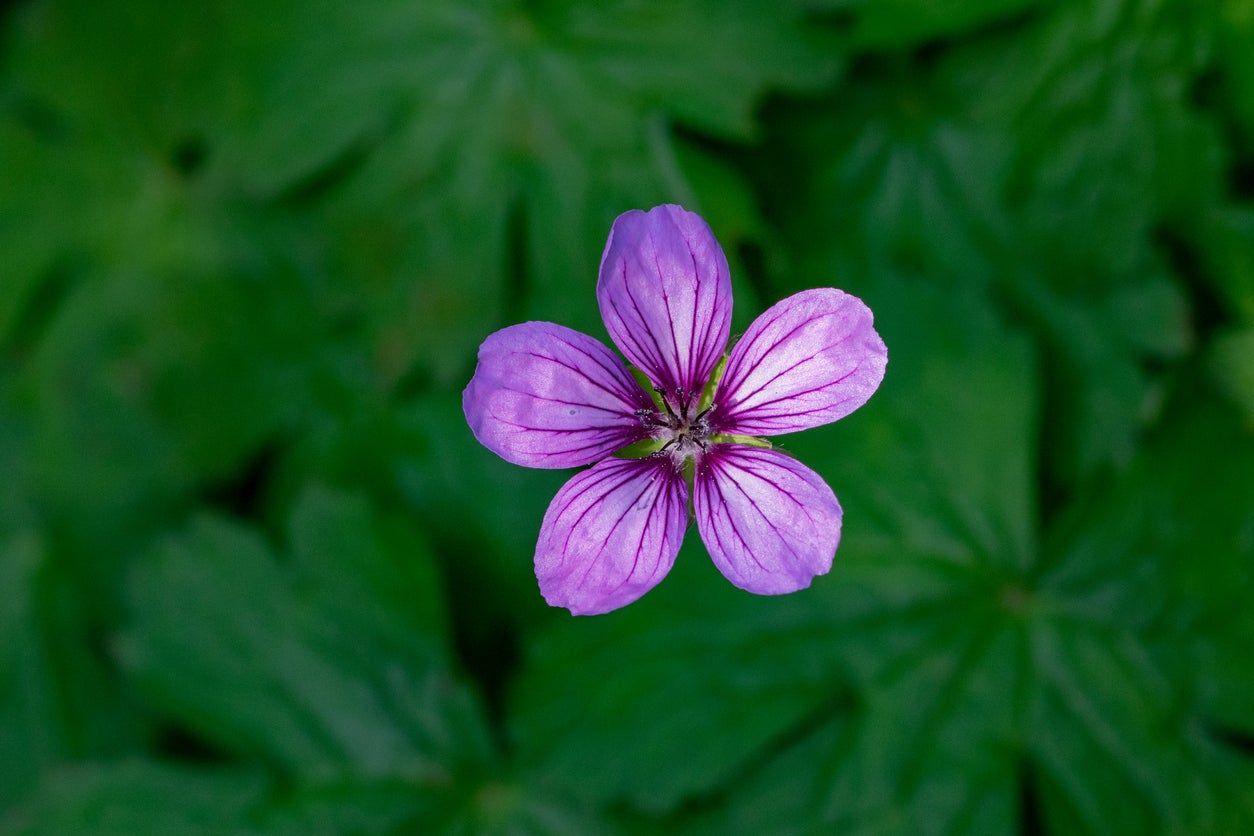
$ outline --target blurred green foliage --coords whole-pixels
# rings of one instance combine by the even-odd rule
[[[669,0],[327,0],[317,3],[24,0],[0,13],[0,834],[800,833],[1254,833],[1254,181],[1254,3],[1249,0]],[[603,334],[592,295],[597,264],[613,216],[668,200],[707,216],[734,266],[737,331],[773,300],[808,286],[838,285],[870,303],[892,358],[882,390],[853,417],[783,442],[830,481],[847,513],[833,573],[786,599],[750,597],[722,581],[692,534],[670,578],[638,604],[609,616],[580,620],[543,606],[530,567],[544,507],[568,474],[515,469],[476,445],[464,424],[458,395],[490,330],[533,317]]]

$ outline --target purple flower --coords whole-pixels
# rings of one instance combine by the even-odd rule
[[[596,298],[611,339],[634,367],[628,367],[598,340],[560,325],[529,321],[489,335],[480,349],[478,366],[462,397],[466,418],[477,440],[504,459],[527,467],[562,468],[596,464],[572,477],[556,495],[543,519],[535,556],[535,570],[544,599],[577,614],[601,614],[633,602],[658,583],[671,568],[687,528],[690,496],[699,532],[716,566],[737,587],[763,595],[797,591],[830,569],[840,534],[842,510],[831,489],[816,473],[762,439],[837,421],[866,402],[882,381],[888,355],[865,303],[831,287],[807,290],[780,301],[760,316],[726,356],[733,301],[727,260],[707,224],[697,214],[669,205],[622,214],[613,224],[600,267]]]

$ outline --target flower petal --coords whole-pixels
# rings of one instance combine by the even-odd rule
[[[808,587],[814,577],[829,572],[840,537],[842,510],[832,491],[818,474],[779,451],[728,444],[717,446],[701,460],[694,482],[694,504],[698,529],[710,555],[721,572],[737,587],[758,594],[784,594]]]
[[[489,336],[480,347],[477,369],[463,394],[463,409],[471,430],[479,442],[511,463],[538,468],[563,468],[589,464],[641,438],[644,433],[636,409],[651,408],[649,397],[635,382],[620,359],[596,339],[553,323],[530,322],[508,327]]]
[[[725,349],[730,331],[732,296],[729,269],[725,255],[707,224],[697,215],[674,205],[663,205],[646,212],[635,210],[619,216],[614,222],[601,262],[597,291],[602,317],[614,342],[633,365],[645,372],[654,383],[668,390],[699,391]]]
[[[800,292],[777,303],[756,319],[733,349],[716,399],[715,421],[724,432],[754,435],[772,435],[797,431],[838,420],[864,404],[880,385],[886,367],[888,350],[874,328],[872,311],[859,299],[836,289],[821,288]]]
[[[543,596],[550,605],[564,607],[577,616],[608,612],[637,600],[669,573],[687,526],[687,492],[684,480],[669,458],[654,458],[632,460],[608,459],[570,479],[557,494],[544,517],[535,554],[535,570]]]

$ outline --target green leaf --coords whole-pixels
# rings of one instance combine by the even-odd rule
[[[0,239],[12,233],[14,264],[12,305],[0,312],[0,360],[30,428],[27,458],[31,478],[52,516],[93,553],[87,569],[111,578],[117,569],[100,560],[99,543],[120,544],[190,490],[232,477],[262,446],[300,415],[308,392],[308,368],[320,354],[310,339],[317,329],[302,269],[286,251],[286,226],[243,205],[221,206],[214,188],[183,180],[142,147],[77,134],[68,139],[29,144],[33,168],[15,168],[32,177],[16,186],[14,224],[0,224]],[[0,159],[13,151],[0,127]]]
[[[221,25],[221,6],[169,7],[154,0],[119,0],[107,9],[86,0],[40,0],[17,9],[9,16],[5,68],[13,104],[50,132],[86,136],[126,145],[145,154],[168,153],[173,167],[179,144],[189,142],[215,144],[227,127],[218,120],[240,93],[230,45],[221,38],[203,37],[208,28]]]
[[[1218,4],[1220,24],[1218,42],[1219,60],[1225,84],[1225,102],[1240,126],[1245,148],[1254,138],[1254,4],[1247,0],[1223,0]]]
[[[324,834],[403,833],[447,823],[452,829],[473,822],[474,808],[431,808],[430,801],[404,782],[343,782],[281,788],[260,773],[235,769],[198,767],[136,760],[66,768],[50,773],[36,794],[0,822],[0,833],[20,835],[82,833],[103,836],[164,836],[184,834],[224,833],[261,836],[296,836],[300,834]]]
[[[203,34],[220,28],[221,8],[170,9],[152,0],[124,0],[108,9],[79,0],[26,3],[7,22],[3,100],[0,104],[0,167],[14,175],[0,178],[0,202],[13,207],[0,224],[0,246],[6,253],[5,289],[0,306],[0,364],[11,373],[31,426],[30,477],[46,503],[47,515],[90,560],[82,571],[100,574],[102,588],[118,575],[117,557],[128,552],[161,514],[198,490],[211,490],[236,478],[273,439],[288,429],[306,409],[313,366],[324,359],[328,340],[308,243],[295,230],[289,213],[243,194],[227,164],[224,136],[240,89],[228,43]]]
[[[625,149],[633,140],[613,135],[620,130],[639,138],[651,113],[660,112],[721,135],[744,137],[753,133],[752,107],[768,85],[813,86],[831,65],[803,36],[799,14],[776,5],[744,0],[727,4],[691,0],[648,9],[622,0],[591,8],[559,2],[516,4],[481,0],[464,7],[441,2],[420,7],[384,0],[365,10],[352,3],[322,4],[311,20],[298,4],[280,4],[251,19],[238,10],[232,22],[246,47],[269,26],[292,37],[266,57],[244,53],[247,58],[264,61],[276,79],[263,89],[257,139],[283,163],[265,176],[278,186],[334,159],[346,145],[364,138],[394,154],[406,145],[421,153],[407,164],[411,178],[424,176],[439,160],[459,159],[451,139],[461,136],[476,149],[489,152],[481,166],[500,167],[512,153],[522,162],[557,163],[578,143]],[[466,169],[453,182],[472,188],[490,185],[465,179],[485,172]],[[312,117],[336,128],[333,132],[306,131]],[[448,107],[443,120],[432,119],[432,107]],[[317,113],[305,109],[316,102],[328,108]]]
[[[805,6],[836,15],[849,26],[846,35],[853,47],[868,49],[895,49],[955,35],[997,22],[1032,9],[1041,4],[1035,0],[956,0],[944,3],[933,3],[926,0],[801,0]]]
[[[0,227],[0,247],[6,252],[5,293],[0,294],[0,344],[7,348],[25,336],[14,332],[22,327],[21,319],[30,306],[40,278],[52,267],[65,245],[64,219],[59,214],[68,196],[49,186],[60,183],[51,156],[42,152],[41,146],[31,132],[0,114],[0,168],[8,174],[0,180],[0,202],[7,206],[20,206],[25,211],[8,213]]]
[[[675,144],[675,160],[682,177],[690,186],[691,195],[681,193],[676,196],[681,203],[702,215],[714,231],[728,259],[734,299],[732,333],[741,334],[764,307],[760,292],[765,262],[779,258],[779,242],[762,216],[758,206],[758,197],[749,187],[740,170],[724,159],[702,151],[692,142],[680,141]]]
[[[1203,267],[1202,275],[1230,315],[1243,324],[1254,323],[1254,207],[1247,205],[1223,206],[1200,217],[1194,233]]]
[[[434,392],[390,404],[356,400],[312,422],[308,431],[293,444],[276,467],[275,492],[281,504],[297,496],[307,480],[320,480],[357,491],[368,491],[405,510],[436,546],[455,596],[475,613],[463,622],[469,630],[504,633],[513,642],[520,626],[551,614],[536,586],[532,560],[541,519],[550,501],[569,476],[568,472],[521,468],[504,461],[477,443],[467,426],[458,395]]]
[[[431,788],[447,784],[462,765],[484,760],[489,750],[473,698],[451,675],[439,606],[439,583],[423,545],[355,500],[313,492],[292,515],[289,562],[280,566],[257,533],[220,519],[200,518],[185,535],[167,541],[134,573],[129,589],[134,621],[120,645],[126,665],[156,706],[218,746],[262,758],[297,776],[324,777],[347,773],[399,776]]]
[[[1089,821],[1124,832],[1153,828],[1208,832],[1241,832],[1254,822],[1254,765],[1242,740],[1248,740],[1251,692],[1246,689],[1254,645],[1245,599],[1254,584],[1254,483],[1247,477],[1254,462],[1254,436],[1196,385],[1183,390],[1180,403],[1127,472],[1114,485],[1098,484],[1077,498],[1050,533],[1050,550],[1039,574],[1050,612],[1049,624],[1033,625],[1031,657],[1039,676],[1033,746],[1039,763],[1061,784],[1071,808]],[[1096,780],[1087,785],[1075,779],[1073,763],[1090,763]],[[1065,737],[1054,730],[1070,726],[1077,733]]]
[[[277,836],[298,836],[309,833],[327,834],[406,833],[426,827],[435,815],[444,814],[443,806],[403,781],[379,781],[361,782],[350,779],[346,781],[304,786],[276,795],[268,806],[255,817],[261,822],[257,830]]]
[[[54,836],[71,833],[98,836],[191,836],[208,833],[255,833],[246,816],[265,798],[265,785],[259,776],[227,771],[156,765],[138,760],[106,766],[84,766],[53,773],[30,802],[0,822],[0,831],[13,836]]]
[[[43,631],[33,585],[42,559],[42,547],[33,534],[5,537],[0,544],[0,584],[8,592],[0,602],[0,713],[12,720],[0,726],[0,810],[5,809],[33,784],[42,768],[63,755],[68,747],[56,715],[58,686],[52,660],[48,659],[43,648]]]
[[[1046,425],[1052,451],[1045,476],[1051,484],[1070,485],[1103,467],[1127,460],[1161,400],[1163,380],[1149,370],[1177,360],[1193,345],[1189,309],[1158,241],[1187,239],[1196,221],[1220,199],[1223,156],[1218,130],[1190,104],[1189,87],[1206,43],[1204,16],[1186,3],[1114,0],[1062,4],[1017,30],[944,50],[934,61],[891,65],[805,109],[782,111],[777,121],[785,141],[770,152],[797,166],[774,200],[801,255],[785,289],[814,284],[819,275],[855,291],[880,275],[907,274],[947,286],[980,286],[1012,319],[1026,323],[1044,344],[1052,415]]]
[[[357,306],[377,333],[375,351],[386,374],[397,377],[413,365],[447,383],[466,372],[463,359],[490,328],[515,318],[543,318],[591,331],[599,326],[592,292],[599,255],[612,219],[626,209],[693,197],[670,126],[676,121],[732,139],[752,136],[754,105],[770,87],[811,87],[828,76],[833,62],[812,45],[798,14],[784,4],[695,0],[649,5],[627,0],[592,5],[553,2],[381,3],[270,4],[263,12],[245,3],[231,20],[245,61],[256,64],[255,119],[240,121],[247,156],[239,162],[259,188],[281,194],[332,173],[325,209],[337,273],[350,277]]]
[[[556,785],[604,803],[622,800],[643,811],[670,812],[687,799],[702,815],[680,817],[700,832],[1012,832],[1034,803],[1050,831],[1065,832],[1069,821],[1085,832],[1239,832],[1254,823],[1253,763],[1239,745],[1247,723],[1224,727],[1215,716],[1240,717],[1251,647],[1222,637],[1233,629],[1254,582],[1249,568],[1254,550],[1254,440],[1202,395],[1114,484],[1095,483],[1060,517],[1039,522],[1034,486],[1037,439],[1036,365],[1022,339],[997,326],[976,303],[902,286],[869,299],[892,357],[883,387],[866,407],[833,427],[788,439],[790,450],[829,480],[845,508],[842,542],[832,573],[803,592],[777,600],[732,591],[704,562],[693,536],[671,578],[634,607],[602,619],[559,624],[535,646],[515,694],[515,731],[521,754]],[[1221,649],[1234,663],[1230,672],[1215,664]]]
[[[0,494],[0,537],[7,537],[34,526],[37,519],[35,498],[32,491],[29,457],[29,423],[15,400],[8,376],[0,372],[0,482],[6,487]]]
[[[430,831],[445,832],[579,832],[579,826],[604,827],[500,761],[475,697],[453,672],[441,603],[442,584],[425,547],[409,526],[377,512],[365,501],[316,487],[305,494],[292,511],[281,562],[259,533],[225,520],[205,517],[194,522],[186,533],[168,540],[134,570],[129,589],[133,623],[117,643],[119,655],[139,688],[156,709],[212,746],[270,766],[291,790],[271,799],[254,817],[266,833]]]
[[[1254,326],[1242,329],[1223,332],[1217,336],[1209,351],[1209,363],[1211,371],[1221,389],[1236,403],[1244,409],[1250,421],[1254,424]]]
[[[310,340],[310,316],[296,294],[286,295],[299,279],[295,273],[233,261],[202,270],[195,267],[146,274],[122,269],[86,276],[57,307],[40,340],[27,357],[15,385],[23,395],[31,427],[29,454],[31,477],[52,516],[91,557],[84,569],[110,588],[118,567],[115,559],[100,560],[98,543],[128,544],[163,512],[197,490],[232,480],[268,444],[298,421],[309,399],[310,366],[317,350]]]
[[[64,568],[53,561],[43,540],[31,530],[0,534],[0,618],[0,716],[5,718],[0,727],[0,812],[27,793],[45,769],[67,759],[116,753],[134,744],[143,728],[91,645],[92,627],[85,615],[86,605]]]
[[[0,166],[21,173],[0,183],[0,202],[16,207],[0,225],[0,244],[12,257],[0,309],[0,366],[29,429],[26,456],[32,491],[40,496],[44,514],[84,559],[82,572],[95,577],[102,592],[112,588],[119,561],[163,511],[183,502],[191,492],[233,479],[264,446],[301,416],[307,400],[311,366],[323,355],[313,336],[322,336],[309,289],[311,279],[291,249],[291,231],[282,213],[261,214],[254,205],[225,197],[223,185],[202,173],[193,176],[175,169],[163,147],[67,109],[84,103],[69,95],[31,108],[47,108],[52,126],[0,111]],[[18,40],[14,88],[35,87],[23,62],[50,35],[35,27]]]
[[[89,266],[96,260],[134,270],[205,258],[219,239],[195,223],[197,213],[231,190],[214,150],[234,86],[227,81],[226,44],[197,36],[214,25],[215,11],[202,7],[173,10],[154,0],[122,0],[106,9],[84,0],[50,0],[27,4],[11,16],[6,34],[5,97],[0,106],[0,161],[8,175],[0,185],[0,199],[22,210],[7,214],[0,235],[6,253],[6,280],[15,282],[19,292],[0,303],[0,340],[31,295],[51,271]]]

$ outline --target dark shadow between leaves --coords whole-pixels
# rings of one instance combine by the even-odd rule
[[[1254,732],[1243,729],[1239,729],[1231,725],[1215,721],[1203,721],[1203,727],[1208,737],[1225,749],[1246,758],[1254,758]]]
[[[233,473],[220,480],[205,487],[201,493],[201,498],[205,504],[232,517],[261,521],[271,476],[278,464],[284,449],[284,439],[274,438],[264,443]]]
[[[1022,757],[1017,766],[1018,814],[1018,832],[1024,836],[1042,836],[1045,832],[1042,819],[1042,803],[1039,771],[1028,757]]]

